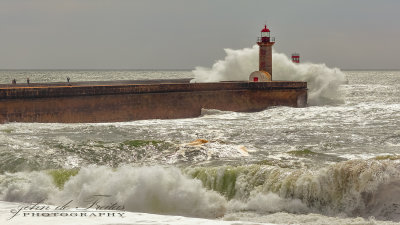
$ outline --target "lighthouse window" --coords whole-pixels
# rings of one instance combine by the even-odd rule
[[[270,37],[270,32],[262,32],[262,37]]]

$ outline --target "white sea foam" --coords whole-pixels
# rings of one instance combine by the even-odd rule
[[[7,225],[29,225],[33,224],[48,225],[59,225],[57,224],[67,225],[86,224],[84,225],[114,224],[138,225],[136,224],[156,225],[162,224],[169,225],[185,225],[189,224],[194,225],[254,225],[254,222],[236,221],[226,221],[195,218],[176,216],[161,215],[144,213],[122,212],[124,217],[116,216],[74,216],[57,216],[53,217],[45,216],[37,216],[33,217],[30,215],[26,216],[22,215],[18,215],[11,219],[9,218],[13,215],[10,211],[18,208],[22,205],[20,203],[16,203],[0,201],[0,223]],[[274,225],[270,223],[256,223],[259,224]],[[73,213],[75,211],[72,210],[69,212]],[[55,206],[50,205],[53,209]],[[67,215],[67,213],[63,214]]]
[[[0,175],[0,192],[1,200],[16,202],[38,202],[47,198],[49,193],[57,191],[56,187],[54,186],[52,178],[48,174],[41,172],[20,172],[13,174],[8,174]]]
[[[303,81],[308,82],[309,93],[309,105],[320,105],[332,103],[343,102],[342,95],[339,91],[339,85],[345,83],[347,77],[337,68],[329,68],[324,64],[302,63],[298,64],[292,63],[287,56],[281,53],[273,52],[273,80],[280,80]],[[258,46],[256,44],[251,48],[246,48],[238,50],[225,49],[226,57],[222,60],[217,61],[211,68],[197,67],[192,73],[196,76],[191,82],[208,82],[231,81],[239,81],[243,80],[247,81],[250,73],[258,69]]]
[[[303,213],[310,212],[310,209],[303,203],[298,199],[288,199],[282,198],[278,195],[270,192],[266,194],[256,192],[254,195],[249,198],[246,202],[242,202],[234,199],[229,202],[228,207],[229,211],[233,212],[244,211],[252,211],[257,212],[261,214],[279,212],[283,211],[293,213]]]
[[[200,181],[191,179],[182,174],[180,170],[176,168],[150,167],[142,167],[138,168],[126,166],[115,169],[104,167],[92,167],[82,168],[77,175],[71,178],[65,185],[63,190],[56,189],[50,177],[47,173],[21,173],[20,177],[9,177],[1,176],[0,185],[3,200],[9,201],[28,202],[37,202],[47,198],[46,202],[52,204],[63,204],[73,199],[72,206],[86,207],[88,203],[88,199],[92,199],[94,195],[111,195],[101,200],[105,204],[117,203],[124,206],[125,210],[129,211],[189,216],[208,218],[213,218],[223,216],[225,212],[226,201],[223,197],[215,192],[204,189]]]
[[[123,206],[126,211],[211,218],[224,216],[227,208],[230,213],[246,211],[268,214],[283,211],[291,213],[306,213],[315,212],[332,216],[344,215],[351,216],[373,216],[378,219],[386,219],[398,222],[400,210],[397,206],[400,199],[398,195],[400,183],[400,172],[398,163],[389,161],[369,160],[352,160],[335,164],[318,170],[292,169],[279,166],[271,166],[255,165],[234,167],[230,166],[214,167],[204,167],[188,169],[185,172],[199,179],[193,179],[182,173],[178,168],[157,166],[149,167],[140,167],[124,166],[115,169],[95,166],[83,168],[66,182],[62,190],[57,189],[47,172],[28,172],[12,174],[5,174],[0,176],[0,186],[1,200],[21,202],[36,202],[46,199],[45,203],[59,205],[72,200],[71,206],[85,207],[94,195],[109,195],[101,199],[102,204],[109,205],[116,203]]]
[[[314,225],[328,224],[331,225],[344,225],[342,224],[351,225],[396,225],[399,224],[394,222],[388,221],[378,221],[372,217],[367,219],[359,217],[353,218],[346,218],[345,216],[333,217],[326,216],[318,214],[311,213],[303,214],[295,214],[283,212],[280,212],[268,214],[263,214],[252,212],[238,212],[234,213],[228,214],[223,218],[226,220],[238,220],[251,221],[257,224],[263,222],[281,224],[291,224]]]
[[[257,165],[236,167],[234,168],[227,166],[208,168],[195,168],[187,171],[191,174],[202,180],[206,186],[234,199],[229,202],[228,210],[233,211],[251,210],[258,212],[273,212],[284,211],[296,213],[309,212],[317,212],[327,215],[336,216],[340,215],[369,217],[374,216],[379,219],[386,219],[396,221],[400,220],[399,214],[400,210],[397,206],[400,201],[400,196],[394,194],[398,190],[397,186],[400,182],[400,173],[399,166],[396,162],[373,160],[352,160],[334,164],[318,170],[292,169],[279,166],[265,166]]]
[[[249,152],[256,152],[252,149],[248,149],[246,146],[240,145],[235,145],[222,143],[214,141],[207,141],[207,143],[195,144],[196,142],[187,143],[180,145],[178,150],[170,156],[168,163],[175,163],[179,161],[197,162],[202,161],[219,158],[220,159],[230,159],[246,157],[250,156]]]
[[[61,193],[57,193],[50,198],[52,202],[69,200],[67,199],[74,197],[79,205],[84,205],[88,197],[98,194],[107,194],[112,196],[106,201],[111,202],[115,201],[120,204],[124,205],[126,210],[130,211],[169,214],[202,217],[218,217],[223,215],[225,211],[225,199],[213,191],[208,191],[204,189],[199,181],[188,178],[175,168],[149,167],[132,168],[127,166],[119,168],[115,171],[109,168],[103,167],[92,167],[83,169],[65,185],[64,189]]]

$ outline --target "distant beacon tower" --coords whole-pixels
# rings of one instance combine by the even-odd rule
[[[292,56],[292,62],[295,63],[300,63],[300,55],[297,53],[293,53]]]
[[[260,47],[259,52],[259,71],[263,71],[268,72],[272,77],[272,47],[275,43],[275,39],[274,37],[270,37],[270,31],[267,27],[266,24],[265,26],[261,31],[261,37],[258,38],[257,43]]]

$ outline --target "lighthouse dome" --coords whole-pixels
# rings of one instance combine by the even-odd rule
[[[270,32],[270,31],[266,26],[265,24],[265,27],[260,31],[263,32]]]

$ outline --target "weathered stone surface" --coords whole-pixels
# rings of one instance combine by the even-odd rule
[[[89,122],[106,122],[127,121],[145,119],[166,119],[196,117],[200,115],[202,108],[242,112],[250,112],[259,111],[271,106],[281,106],[303,107],[307,104],[307,88],[305,82],[284,82],[274,81],[253,83],[245,82],[197,83],[182,82],[178,83],[129,84],[109,85],[96,85],[84,86],[80,85],[64,86],[9,87],[0,87],[0,123],[11,122],[55,122],[66,123]]]

